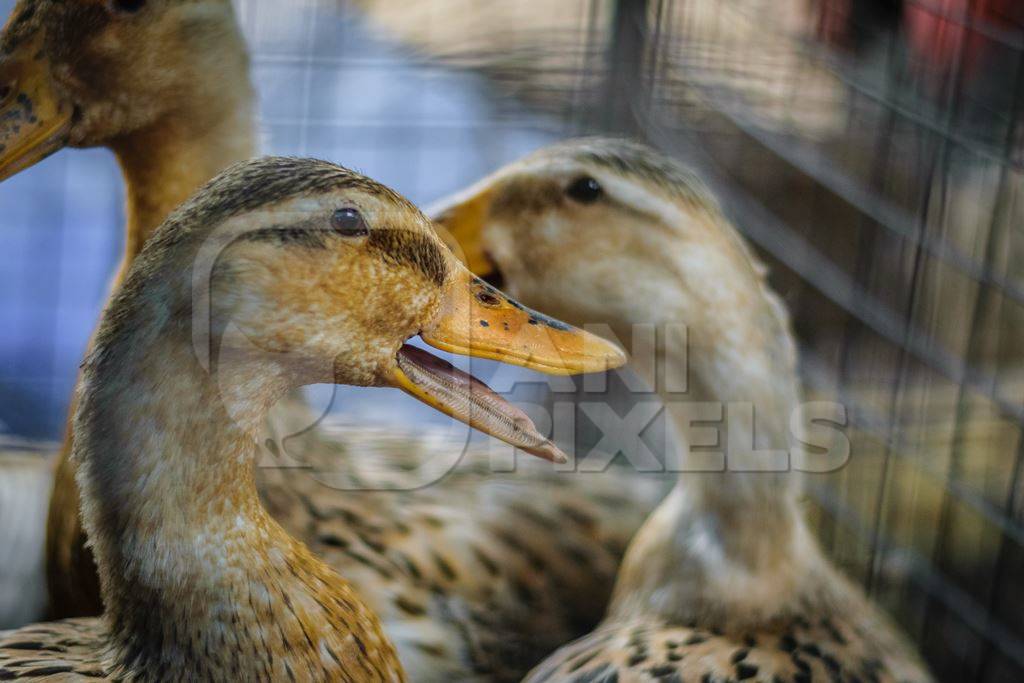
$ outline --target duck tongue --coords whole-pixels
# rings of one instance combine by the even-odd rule
[[[453,417],[483,432],[498,438],[529,453],[547,460],[560,463],[568,462],[567,456],[549,439],[540,434],[531,420],[523,411],[508,402],[481,381],[422,349],[405,344],[398,351],[397,362],[400,369],[419,391],[426,395],[434,406]]]

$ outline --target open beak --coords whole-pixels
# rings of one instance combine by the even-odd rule
[[[487,358],[552,374],[572,374],[603,371],[624,365],[628,359],[619,347],[599,337],[529,309],[460,268],[458,275],[447,284],[441,305],[433,320],[421,330],[420,336],[427,343],[439,349],[463,355]],[[478,380],[421,349],[405,345],[399,351],[392,379],[394,385],[438,410],[486,433],[537,456],[557,462],[566,462],[566,456],[548,439],[540,434],[528,417]]]
[[[73,108],[71,104],[58,95],[50,74],[50,65],[40,52],[39,39],[27,41],[12,54],[0,60],[0,181],[5,179],[33,165],[66,145],[71,124]]]

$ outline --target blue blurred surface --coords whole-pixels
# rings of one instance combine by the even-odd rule
[[[461,188],[503,163],[555,138],[555,125],[500,105],[482,82],[470,76],[423,63],[374,36],[353,13],[334,2],[253,0],[235,3],[253,55],[253,76],[259,93],[262,152],[316,156],[350,166],[388,184],[420,204]],[[122,181],[115,161],[107,150],[65,150],[0,186],[0,431],[36,438],[60,437],[78,365],[99,312],[122,247],[124,214]],[[335,400],[354,417],[376,421],[434,419],[432,411],[393,391],[360,392],[356,401]],[[0,0],[0,17],[7,18],[15,1]],[[473,371],[486,379],[492,369],[474,364]]]

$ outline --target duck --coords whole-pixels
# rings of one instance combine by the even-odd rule
[[[127,0],[86,3],[61,3],[21,0],[14,8],[0,36],[0,182],[65,147],[107,147],[114,153],[125,181],[126,217],[124,253],[112,284],[115,288],[146,240],[171,211],[220,170],[256,154],[254,91],[249,75],[249,57],[229,1],[151,3]],[[37,459],[37,479],[53,481],[46,531],[46,575],[51,617],[100,614],[99,587],[78,515],[78,494],[69,457],[72,446],[69,427],[59,452],[50,460]],[[6,452],[0,465],[19,459],[19,452]],[[36,556],[36,548],[26,548],[19,555]],[[16,506],[29,507],[35,503],[25,500]]]
[[[604,323],[628,349],[634,325],[656,325],[659,360],[637,369],[661,397],[682,445],[669,467],[678,471],[676,484],[629,543],[604,619],[591,633],[559,648],[529,673],[526,681],[809,681],[814,680],[931,681],[930,673],[895,625],[827,559],[809,529],[799,506],[800,474],[796,469],[822,471],[836,464],[817,462],[802,446],[831,444],[791,425],[801,399],[796,347],[785,305],[768,283],[767,272],[696,172],[646,145],[625,139],[598,137],[571,140],[543,149],[501,169],[466,190],[427,209],[462,247],[477,274],[499,282],[512,296],[578,325]],[[724,447],[728,455],[717,461],[692,446]],[[687,345],[671,345],[668,332],[683,324]],[[674,360],[688,381],[679,384],[663,369]],[[726,469],[736,453],[739,470]],[[790,458],[779,466],[778,453]],[[712,406],[702,413],[691,406]]]
[[[106,610],[101,618],[67,620],[25,627],[0,639],[0,675],[5,679],[46,680],[63,673],[113,680],[164,680],[170,675],[190,680],[405,680],[405,672],[378,619],[353,585],[274,520],[261,503],[254,474],[260,429],[269,407],[297,386],[318,382],[397,388],[432,407],[541,458],[560,462],[565,457],[528,417],[470,375],[407,341],[416,336],[429,345],[465,356],[478,355],[548,372],[573,373],[619,366],[626,358],[617,346],[524,307],[503,295],[481,296],[482,284],[447,250],[422,212],[388,187],[342,167],[320,160],[268,157],[231,166],[175,211],[147,242],[105,312],[84,368],[76,402],[74,455],[85,523],[97,562]],[[494,323],[481,333],[480,320]]]
[[[542,463],[516,462],[516,472],[492,473],[488,454],[465,453],[444,479],[425,482],[415,475],[416,442],[411,437],[387,446],[388,464],[366,443],[381,441],[350,426],[336,433],[315,428],[285,442],[280,438],[310,425],[304,407],[286,399],[270,412],[282,419],[268,435],[279,452],[286,448],[297,468],[259,467],[255,476],[265,507],[284,528],[351,581],[379,616],[405,667],[416,680],[516,680],[559,645],[587,632],[599,621],[628,541],[665,492],[664,481],[624,471],[615,475],[553,470]],[[0,74],[12,87],[0,109],[0,178],[22,169],[65,146],[112,148],[126,178],[128,205],[123,273],[172,207],[220,169],[254,153],[253,94],[245,45],[228,0],[75,4],[21,1],[4,31]],[[99,576],[80,516],[69,439],[65,439],[53,487],[45,545],[50,619],[96,616],[103,612]],[[372,451],[384,474],[369,479],[358,468],[361,453]],[[28,101],[35,120],[14,128],[4,124],[18,117]],[[446,444],[441,452],[445,459],[460,452]],[[265,447],[262,462],[279,460]],[[572,524],[553,524],[564,517]]]
[[[705,119],[723,113],[726,119],[737,116],[772,132],[798,134],[802,139],[831,140],[843,134],[847,103],[843,81],[808,51],[807,44],[817,25],[816,8],[798,0],[736,4],[697,0],[645,12],[640,8],[595,7],[574,3],[546,3],[541,0],[482,4],[468,0],[442,0],[414,5],[400,0],[353,0],[371,27],[418,56],[475,70],[499,90],[558,118],[570,111],[575,119],[606,127],[630,125],[632,117],[619,109],[618,98],[638,110],[646,107],[643,97],[653,97],[677,116]],[[641,84],[628,79],[641,77],[639,55],[649,52],[652,63]],[[799,82],[801,107],[792,106],[793,84]],[[619,45],[619,30],[635,41],[629,49]]]
[[[299,467],[283,470],[259,467],[256,486],[273,517],[354,583],[379,615],[407,670],[417,680],[519,680],[529,668],[563,642],[587,633],[599,620],[628,541],[666,489],[662,481],[617,474],[555,472],[541,464],[517,463],[515,473],[494,475],[483,458],[466,457],[439,481],[426,483],[408,472],[416,447],[397,449],[387,472],[398,490],[337,492],[369,487],[356,470],[351,444],[370,440],[351,428],[336,434],[314,429],[286,443]],[[27,167],[64,146],[104,146],[112,148],[125,174],[128,202],[124,272],[159,221],[189,188],[195,188],[221,167],[253,153],[252,92],[245,47],[228,1],[202,0],[198,2],[77,5],[18,3],[3,35],[4,54],[0,72],[12,88],[1,105],[0,122],[15,120],[29,101],[35,122],[1,129],[0,178]],[[81,520],[68,438],[58,458],[45,542],[50,618],[93,616],[103,611],[98,576]],[[271,412],[285,417],[271,444],[307,425],[305,412],[286,399]],[[146,149],[152,139],[165,141],[151,167],[133,151]],[[550,521],[568,515],[573,523],[560,528]],[[173,89],[158,95],[150,89],[166,82]],[[220,114],[195,130],[207,112]],[[190,131],[179,145],[174,141],[179,130]],[[446,446],[444,459],[460,453]],[[24,544],[20,556],[37,552]],[[106,87],[85,88],[96,80]]]

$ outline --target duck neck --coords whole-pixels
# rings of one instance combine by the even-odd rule
[[[672,622],[720,626],[768,620],[785,610],[805,575],[801,563],[817,557],[797,507],[798,475],[789,469],[790,418],[799,401],[794,345],[781,303],[751,269],[745,298],[704,284],[699,291],[711,299],[688,311],[680,311],[675,319],[689,321],[685,364],[688,369],[687,391],[668,395],[662,383],[648,377],[651,386],[657,386],[680,438],[679,479],[673,491],[645,523],[632,542],[624,561],[609,612],[613,618],[656,614]],[[699,311],[712,311],[711,318],[694,315]]]
[[[237,84],[200,99],[183,97],[183,101],[194,102],[199,106],[170,111],[154,123],[116,139],[111,143],[126,182],[127,218],[125,251],[119,279],[152,233],[172,211],[206,182],[226,167],[255,155],[257,147],[253,117],[254,93],[246,77]]]
[[[99,569],[114,668],[129,678],[160,680],[169,675],[188,679],[321,680],[361,672],[366,680],[400,677],[400,667],[374,616],[364,608],[347,583],[284,532],[261,507],[254,481],[255,438],[268,408],[293,384],[291,375],[278,368],[255,365],[237,371],[229,386],[244,387],[244,395],[228,389],[219,372],[209,373],[200,366],[180,328],[138,333],[131,342],[99,350],[84,379],[76,425],[75,449],[84,520]]]

